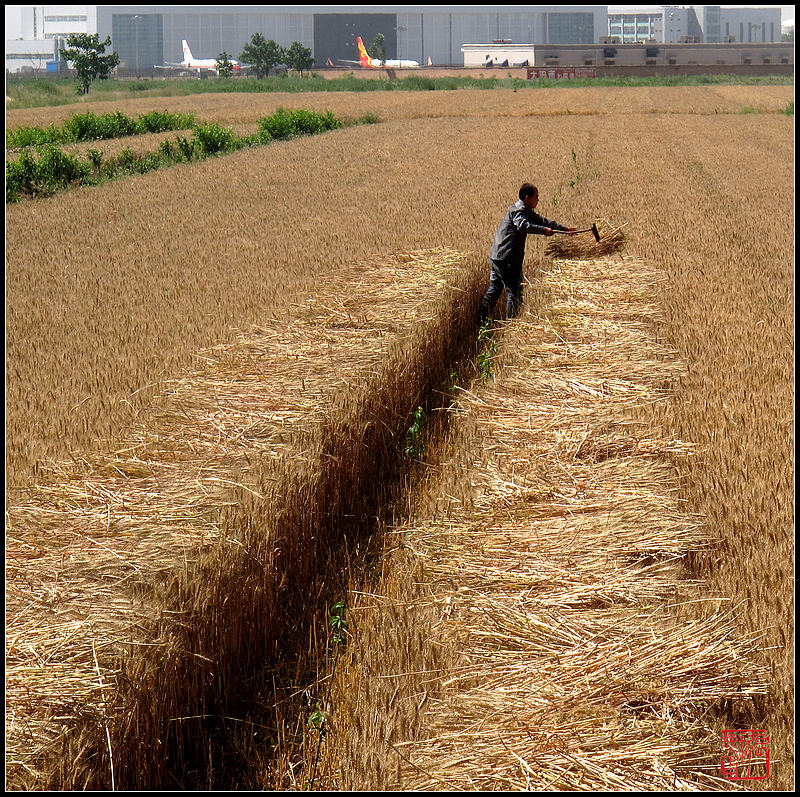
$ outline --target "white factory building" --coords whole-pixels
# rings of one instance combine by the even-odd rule
[[[622,12],[608,13],[608,35],[615,38],[622,44],[642,42],[677,43],[771,43],[781,41],[781,11],[779,7],[767,8],[736,8],[725,6],[651,6],[643,7],[629,6]]]

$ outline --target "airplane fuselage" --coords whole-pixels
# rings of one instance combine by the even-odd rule
[[[399,59],[391,59],[383,60],[370,57],[367,52],[361,37],[357,37],[357,47],[361,66],[365,68],[416,68],[420,66],[419,63],[413,60]]]

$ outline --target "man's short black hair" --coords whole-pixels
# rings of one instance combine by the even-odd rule
[[[519,199],[523,200],[527,197],[533,196],[538,194],[538,190],[536,186],[526,182],[521,187],[519,191]]]

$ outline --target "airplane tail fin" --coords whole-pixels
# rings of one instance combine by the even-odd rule
[[[193,60],[193,58],[188,44],[186,40],[182,40],[182,45],[184,58],[187,62]]]
[[[361,66],[368,68],[372,66],[370,58],[367,52],[362,40],[360,36],[357,39],[357,44]]]

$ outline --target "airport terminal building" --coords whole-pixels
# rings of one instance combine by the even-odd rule
[[[748,9],[746,22],[724,19],[719,6],[651,7],[630,20],[607,14],[608,6],[369,6],[311,6],[127,6],[46,6],[26,7],[23,40],[6,42],[6,71],[52,68],[67,35],[76,32],[99,33],[101,40],[111,36],[111,49],[120,56],[120,74],[152,75],[154,66],[182,60],[181,40],[186,39],[197,58],[213,58],[224,52],[236,59],[255,32],[285,47],[296,41],[311,49],[317,67],[357,60],[356,36],[370,44],[377,34],[383,34],[386,58],[408,59],[440,66],[466,66],[463,47],[470,45],[501,47],[505,45],[590,45],[602,43],[613,27],[620,30],[620,42],[629,41],[629,30],[666,41],[673,30],[691,29],[699,42],[704,36],[703,26],[708,27],[709,40],[717,41],[731,29],[739,41],[747,24],[748,36],[780,38],[780,11],[776,31],[774,9]]]

